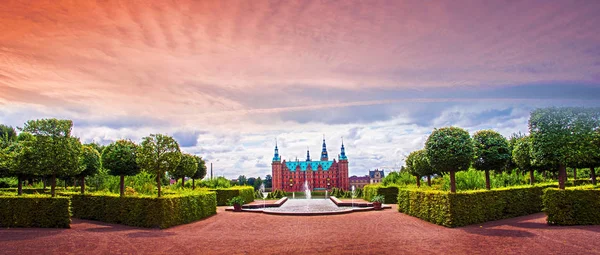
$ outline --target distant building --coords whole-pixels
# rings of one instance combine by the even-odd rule
[[[349,180],[350,186],[355,186],[355,188],[361,188],[361,189],[366,185],[370,183],[370,177],[367,175],[359,177],[357,176],[353,176],[349,177]]]
[[[370,181],[371,184],[380,183],[383,178],[385,177],[384,174],[384,170],[374,169],[376,170],[369,171],[369,175]]]

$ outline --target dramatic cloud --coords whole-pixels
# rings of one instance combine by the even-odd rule
[[[324,0],[302,1],[101,1],[6,1],[0,10],[0,123],[19,126],[29,119],[55,117],[75,120],[75,133],[85,141],[107,143],[123,137],[138,141],[147,134],[159,132],[174,136],[186,152],[195,153],[212,162],[216,173],[227,177],[264,175],[268,173],[276,138],[284,158],[304,158],[308,146],[315,156],[320,151],[321,137],[326,135],[331,156],[338,155],[343,135],[350,160],[350,173],[361,175],[376,167],[396,168],[402,165],[405,155],[421,146],[433,128],[451,125],[461,126],[472,132],[486,128],[496,129],[505,135],[526,130],[529,111],[536,107],[569,105],[598,106],[600,90],[600,1],[344,1]]]

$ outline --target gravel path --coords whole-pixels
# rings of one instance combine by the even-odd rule
[[[74,219],[70,229],[0,229],[0,254],[124,254],[325,254],[518,254],[600,254],[600,226],[555,227],[545,225],[545,214],[538,214],[465,227],[452,229],[439,226],[399,213],[395,207],[390,210],[361,212],[339,215],[303,217],[299,216],[280,216],[251,213],[224,212],[225,207],[218,208],[218,214],[205,220],[164,230],[138,228]]]

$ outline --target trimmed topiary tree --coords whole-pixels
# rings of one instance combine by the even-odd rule
[[[510,160],[511,154],[507,140],[502,135],[495,131],[491,130],[482,130],[475,133],[473,137],[474,145],[474,158],[473,167],[477,170],[485,172],[486,185],[486,189],[490,191],[490,179],[489,174],[490,170],[495,171],[501,171],[507,164]]]
[[[455,172],[466,170],[470,167],[474,154],[473,143],[469,134],[466,130],[456,127],[444,127],[446,128],[435,129],[428,138],[426,142],[425,147],[430,164],[433,168],[440,172],[448,172],[450,175],[450,186],[452,194],[456,192]]]
[[[197,168],[195,173],[191,176],[192,182],[192,189],[195,189],[195,179],[199,179],[201,180],[206,176],[207,172],[207,168],[205,162],[202,158],[198,156],[194,156],[197,162]]]
[[[27,132],[22,132],[18,137],[17,141],[12,143],[5,149],[5,158],[6,162],[4,166],[6,167],[9,176],[17,176],[18,182],[18,187],[17,191],[18,195],[22,195],[22,185],[25,178],[35,176],[40,174],[37,164],[39,161],[39,155],[36,151],[34,146],[37,138]]]
[[[416,181],[417,187],[420,187],[420,183],[421,177],[420,173],[417,170],[416,163],[418,156],[419,158],[418,151],[412,151],[407,157],[405,161],[406,166],[406,170],[412,175],[416,177]]]
[[[189,177],[193,176],[196,172],[198,168],[198,162],[194,155],[183,153],[185,154],[182,154],[181,160],[177,167],[171,172],[169,172],[171,176],[173,176],[176,180],[180,178],[182,179],[182,188],[185,187],[185,177]]]
[[[513,152],[512,153],[512,157],[513,161],[520,170],[525,172],[525,171],[529,172],[530,178],[530,184],[533,185],[535,181],[534,174],[534,168],[532,164],[531,149],[531,145],[529,136],[525,136],[517,139],[514,144]]]
[[[138,152],[138,146],[130,140],[118,140],[105,147],[102,153],[101,161],[104,169],[107,169],[109,174],[115,176],[120,176],[120,197],[124,196],[124,176],[132,176],[137,174],[140,172],[140,168],[136,161]]]
[[[435,174],[437,173],[434,168],[430,166],[429,160],[427,157],[427,153],[425,149],[420,150],[416,151],[416,157],[413,163],[413,167],[414,167],[416,172],[421,176],[426,176],[428,186],[431,186],[431,175]]]
[[[161,197],[161,186],[160,179],[165,176],[165,172],[173,172],[180,162],[182,155],[178,144],[176,140],[169,136],[158,134],[151,134],[150,136],[143,138],[138,156],[137,161],[140,166],[144,171],[155,174],[156,176],[158,192],[158,197]]]
[[[83,169],[81,173],[78,176],[81,182],[81,193],[84,194],[85,192],[85,176],[91,176],[97,174],[101,166],[100,155],[98,151],[92,147],[87,145],[82,146],[81,162],[81,166]]]
[[[52,197],[55,197],[56,177],[75,176],[83,170],[80,166],[79,157],[81,153],[81,144],[78,138],[71,137],[71,132],[73,125],[72,120],[44,119],[39,120],[31,120],[25,123],[22,131],[30,133],[36,137],[33,147],[39,160],[37,166],[41,175],[51,176],[51,191]]]

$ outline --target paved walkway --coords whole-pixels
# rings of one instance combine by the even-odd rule
[[[360,212],[342,215],[304,217],[300,216],[280,216],[250,213],[224,212],[225,207],[219,207],[217,215],[195,223],[175,227],[165,230],[145,229],[74,219],[70,229],[0,229],[0,254],[44,254],[48,253],[63,254],[67,253],[82,254],[251,254],[487,254],[600,254],[600,226],[554,227],[545,225],[545,214],[539,214],[453,229],[438,226],[397,212],[396,207],[391,210]]]

